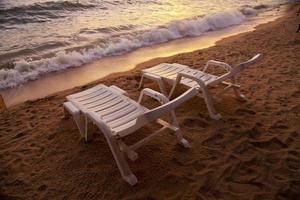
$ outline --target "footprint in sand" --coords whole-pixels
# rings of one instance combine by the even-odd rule
[[[244,135],[248,137],[249,138],[254,139],[259,138],[259,135],[260,137],[263,133],[263,130],[260,128],[262,127],[257,124],[254,125],[254,126],[248,129],[240,130],[237,131],[237,133],[244,136]]]
[[[17,138],[15,139],[25,136],[24,132],[20,132],[22,133],[18,133],[17,136],[16,134],[14,138]]]
[[[8,183],[9,186],[12,186],[25,187],[29,185],[24,181],[20,179],[15,179]]]
[[[218,133],[209,137],[205,140],[202,143],[202,145],[209,147],[218,148],[224,148],[226,144],[226,142],[224,142],[224,135],[220,133]]]
[[[36,145],[36,143],[32,143],[31,142],[30,147],[35,147]]]
[[[286,132],[286,131],[289,127],[282,121],[278,121],[276,122],[269,128],[269,132],[275,134],[282,134]]]
[[[289,146],[295,142],[297,141],[298,133],[295,131],[293,131],[288,134],[289,135],[287,139],[285,141]]]
[[[4,130],[8,133],[10,133],[13,129],[8,128],[9,129]]]
[[[284,187],[279,190],[276,195],[278,199],[296,200],[298,200],[300,195],[300,181],[292,180],[294,181],[287,182]]]
[[[259,182],[251,181],[247,183],[235,181],[231,181],[233,182],[229,182],[226,184],[227,190],[234,194],[239,195],[253,193],[258,193],[263,190],[264,186],[265,185]]]
[[[252,184],[258,186],[263,187],[263,184],[260,183],[256,180],[258,179],[260,175],[258,170],[256,169],[255,164],[256,160],[255,159],[248,161],[239,163],[239,164],[233,166],[233,167],[226,176],[229,178],[225,179],[225,182],[231,182],[243,184]]]
[[[43,184],[44,185],[40,185],[38,188],[39,191],[45,191],[47,189],[47,185]]]
[[[295,91],[291,96],[296,98],[300,98],[300,91]]]
[[[193,162],[192,165],[194,169],[198,172],[203,170],[206,169],[206,164],[198,160],[197,160]]]
[[[56,137],[56,133],[52,133],[54,134],[50,134],[47,138],[48,140],[52,140]]]
[[[283,148],[287,148],[288,147],[287,144],[283,143],[282,141],[275,137],[272,138],[272,139],[265,141],[258,141],[250,142],[253,146],[257,148],[262,149],[269,151],[273,151],[280,150]]]
[[[300,152],[298,151],[292,150],[288,152],[288,154],[297,158],[300,159]]]
[[[5,200],[21,200],[23,199],[15,196],[13,196],[0,193],[0,199]]]
[[[285,160],[285,164],[287,167],[289,169],[294,171],[298,171],[300,168],[300,159],[297,159],[289,156],[289,158],[288,156]]]
[[[254,146],[250,144],[248,140],[246,140],[242,142],[237,146],[235,148],[233,151],[234,155],[238,157],[239,158],[245,158],[245,159],[249,158],[249,156],[253,155],[257,152],[259,151],[253,147]]]
[[[3,177],[8,175],[8,171],[3,169],[0,169],[0,176]],[[0,199],[1,199],[1,198],[0,197]]]
[[[290,109],[291,112],[297,114],[299,114],[300,112],[300,104],[297,105],[293,107],[291,108],[293,109]]]
[[[282,153],[273,153],[273,152],[265,155],[267,156],[263,159],[266,163],[267,164],[270,166],[274,166],[278,165],[278,162],[279,164],[282,158]]]
[[[209,126],[209,123],[205,120],[203,118],[193,117],[188,117],[183,120],[183,126],[190,129],[199,130],[203,130],[203,128],[205,128]]]
[[[240,115],[255,115],[256,113],[256,112],[250,109],[240,108],[239,108],[235,110],[235,114]]]

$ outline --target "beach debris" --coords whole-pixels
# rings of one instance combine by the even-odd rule
[[[1,94],[0,97],[0,110],[5,109],[6,109],[6,105],[2,96]]]

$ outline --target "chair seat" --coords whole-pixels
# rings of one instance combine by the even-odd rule
[[[187,66],[175,63],[171,64],[167,63],[163,63],[156,66],[147,69],[141,70],[145,73],[147,73],[159,76],[166,80],[166,81],[171,82],[173,83],[176,79],[178,73],[183,72],[189,74],[196,77],[201,80],[206,84],[204,85],[209,85],[210,83],[218,78],[217,76],[210,74],[197,70],[192,69]],[[180,83],[189,87],[194,87],[198,89],[199,89],[200,86],[197,82],[187,78],[182,78],[181,82]]]
[[[124,136],[129,134],[130,127],[134,127],[136,124],[136,120],[141,114],[145,113],[148,109],[142,106],[128,97],[119,93],[104,85],[102,84],[96,86],[85,91],[70,95],[65,98],[85,114],[88,112],[94,112],[109,126],[111,130],[113,135],[117,135]]]

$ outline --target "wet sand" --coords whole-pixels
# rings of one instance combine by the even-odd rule
[[[166,58],[158,58],[142,64],[130,72],[115,74],[90,84],[78,87],[40,99],[19,104],[0,112],[0,199],[158,199],[196,199],[200,200],[221,199],[259,200],[264,199],[299,199],[300,193],[300,34],[296,32],[300,19],[296,14],[300,9],[299,5],[289,8],[285,16],[273,22],[259,26],[255,31],[228,38],[207,49],[181,54]],[[140,69],[152,66],[162,62],[175,62],[188,65],[197,69],[202,69],[206,61],[210,59],[225,61],[233,66],[251,57],[257,53],[262,53],[264,57],[260,63],[244,71],[238,78],[242,86],[242,91],[249,100],[245,102],[236,101],[233,92],[227,93],[222,100],[215,103],[216,109],[224,116],[220,121],[210,120],[203,100],[195,97],[176,109],[176,114],[185,137],[193,146],[189,149],[182,148],[171,134],[166,133],[138,150],[139,159],[129,164],[139,181],[138,186],[132,187],[124,182],[120,175],[104,137],[97,129],[92,130],[94,134],[92,142],[86,143],[81,139],[73,121],[63,119],[62,105],[66,95],[83,90],[99,83],[118,86],[129,92],[130,97],[136,100],[139,94],[137,88],[140,77]],[[154,127],[148,126],[138,131],[135,135],[142,136],[154,131]],[[146,82],[145,87],[158,89],[154,83]],[[144,103],[150,107],[154,105],[154,101],[148,100]],[[178,95],[185,90],[181,88],[175,93]],[[221,73],[217,69],[214,73]],[[129,142],[135,138],[130,137]]]

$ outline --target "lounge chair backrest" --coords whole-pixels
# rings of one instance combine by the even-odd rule
[[[196,89],[195,88],[191,88],[178,97],[167,103],[153,109],[146,112],[142,115],[138,117],[136,123],[138,126],[142,126],[152,121],[157,119],[162,115],[168,113],[169,113],[173,110],[178,106],[184,102],[197,95],[198,93]]]
[[[245,62],[243,62],[239,64],[231,70],[231,75],[233,75],[241,71],[242,71],[251,65],[258,63],[262,57],[262,55],[260,54],[255,55],[253,58],[252,58]]]
[[[224,74],[217,79],[208,84],[211,86],[216,85],[226,80],[226,79],[234,77],[236,74],[242,71],[249,66],[255,64],[261,60],[262,56],[261,54],[257,54],[252,58],[245,62],[243,62],[239,64],[235,67],[230,70],[229,72]]]

